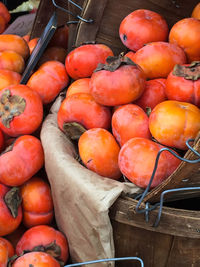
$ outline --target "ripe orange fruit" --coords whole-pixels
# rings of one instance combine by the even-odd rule
[[[80,157],[87,168],[93,171],[102,176],[117,180],[121,177],[121,173],[119,169],[118,162],[118,156],[120,148],[115,139],[113,135],[108,131],[104,129],[100,128],[94,128],[89,130],[88,130],[82,134],[78,142],[79,153]]]

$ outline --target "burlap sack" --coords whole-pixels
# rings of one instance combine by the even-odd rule
[[[50,113],[46,118],[43,124],[41,132],[41,140],[43,145],[45,156],[45,166],[49,181],[51,186],[54,204],[56,221],[59,229],[65,234],[68,239],[71,257],[73,262],[81,262],[114,257],[115,252],[114,247],[112,228],[109,216],[109,209],[112,205],[122,193],[136,193],[140,191],[136,186],[130,183],[124,183],[101,177],[95,173],[87,169],[76,161],[76,151],[73,145],[61,130],[57,127],[57,113],[63,97],[59,96],[52,107]],[[92,266],[113,266],[114,262],[110,263],[93,264]]]

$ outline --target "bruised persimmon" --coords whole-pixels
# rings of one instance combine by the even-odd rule
[[[37,267],[60,267],[60,265],[58,261],[56,260],[50,255],[44,252],[38,251],[34,251],[36,252],[29,252],[19,257],[12,263],[12,267],[28,267],[32,266]]]
[[[119,166],[121,171],[126,178],[138,186],[145,189],[148,185],[154,169],[156,158],[160,149],[164,147],[163,146],[151,140],[144,138],[136,137],[131,139],[123,145],[120,151],[119,156]],[[163,151],[160,155],[157,168],[151,187],[152,189],[158,185],[170,175],[178,166],[181,162],[181,160],[177,158],[168,151]]]
[[[138,106],[134,104],[128,104],[120,107],[116,110],[115,111],[112,116],[112,130],[113,134],[120,145],[121,146],[125,143],[130,139],[134,137],[143,137],[148,139],[152,138],[149,129],[149,120],[147,115],[143,110],[143,109]]]
[[[67,72],[71,78],[75,80],[77,79],[90,77],[95,69],[96,69],[99,63],[105,63],[108,56],[113,56],[113,53],[111,49],[107,46],[103,44],[86,44],[88,45],[83,45],[72,50],[67,56],[65,61],[65,65]]]
[[[16,254],[19,255],[25,250],[31,251],[35,249],[37,247],[41,247],[42,251],[43,251],[51,255],[55,258],[60,261],[66,262],[69,256],[69,252],[68,243],[67,239],[63,233],[57,230],[50,226],[44,225],[40,225],[29,228],[23,235],[22,235],[16,246]]]
[[[137,65],[131,60],[127,57],[121,57],[117,58],[113,57],[106,60],[108,64],[104,64],[95,70],[91,77],[90,84],[90,88],[91,94],[97,103],[107,106],[116,106],[130,103],[140,97],[144,90],[145,86],[145,76],[141,68]]]
[[[134,11],[125,17],[122,21],[119,28],[119,32],[120,38],[123,44],[131,50],[136,51],[141,48],[146,44],[150,42],[161,41],[167,41],[169,28],[166,21],[161,15],[156,12],[150,10],[144,9],[139,9]]]
[[[143,47],[136,52],[134,56],[134,62],[138,64],[143,70],[146,76],[146,78],[150,79],[161,78],[166,78],[170,72],[176,64],[185,64],[187,60],[186,57],[185,53],[182,48],[175,44],[170,43],[166,42],[152,42]]]
[[[145,88],[144,92],[143,93],[140,98],[133,102],[137,105],[140,106],[146,113],[150,107],[150,111],[151,110],[159,103],[166,100],[167,99],[165,90],[166,86],[166,79],[162,78],[157,78],[159,79],[155,79],[146,81]]]
[[[63,131],[65,131],[67,126],[71,123],[77,123],[82,125],[85,129],[98,128],[102,128],[109,129],[111,122],[111,112],[109,108],[97,103],[91,95],[87,93],[77,93],[69,96],[64,99],[61,105],[57,114],[57,120],[59,128]]]
[[[189,139],[195,139],[200,129],[200,109],[196,106],[190,103],[177,101],[173,100],[167,100],[160,103],[154,108],[150,114],[149,119],[149,128],[152,135],[158,142],[166,146],[172,147],[183,150],[187,149],[186,141]]]
[[[39,177],[33,177],[30,179],[21,186],[20,191],[22,199],[23,217],[23,222],[25,226],[29,228],[38,225],[45,224],[49,224],[52,220],[54,214],[53,213],[53,202],[51,194],[51,190],[49,184],[41,178]]]
[[[188,61],[189,64],[193,61],[200,61],[200,20],[193,18],[185,18],[181,20],[180,20],[173,25],[169,33],[169,41],[170,43],[175,44],[181,47],[184,51],[187,57]]]
[[[77,93],[90,93],[90,88],[89,86],[90,78],[83,78],[81,79],[75,80],[75,81],[71,83],[69,87],[67,89],[66,96],[67,96]]]
[[[121,173],[119,169],[118,162],[118,156],[120,148],[115,139],[113,135],[108,131],[104,129],[100,128],[96,128],[85,131],[80,137],[78,143],[79,155],[84,164],[88,169],[93,171],[102,176],[117,180],[121,177]]]

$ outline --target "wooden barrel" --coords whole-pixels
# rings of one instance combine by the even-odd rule
[[[116,257],[139,256],[144,262],[144,267],[200,267],[200,256],[199,252],[200,248],[200,211],[187,210],[175,208],[165,207],[163,208],[160,222],[157,228],[153,226],[158,214],[158,210],[154,210],[149,213],[149,221],[146,222],[144,214],[135,213],[135,209],[138,202],[128,197],[124,198],[120,197],[111,208],[110,213],[111,222],[113,227],[113,231]],[[135,263],[119,262],[115,267],[135,267],[140,265]],[[198,199],[195,205],[197,208]]]

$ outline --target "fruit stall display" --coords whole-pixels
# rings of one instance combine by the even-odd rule
[[[7,7],[1,1],[0,6],[0,154],[0,266],[27,267],[64,266],[72,262],[80,262],[117,257],[140,257],[144,262],[145,267],[200,266],[199,254],[200,242],[199,236],[200,215],[197,203],[199,199],[200,149],[200,5],[198,1],[152,1],[116,1],[103,1],[97,5],[95,1],[75,1],[80,6],[75,6],[70,2],[63,7],[68,9],[68,13],[47,1],[43,0],[40,4],[32,31],[23,36],[3,33],[10,23],[11,15]],[[40,43],[41,34],[51,14],[55,9],[59,18],[59,22],[56,30],[25,84],[21,83],[22,77],[28,63]],[[173,193],[164,206],[158,202],[167,189],[183,188],[189,187],[188,193]],[[41,15],[48,6],[49,13],[43,17],[42,27],[37,26]],[[101,262],[93,266],[114,266],[113,262]],[[127,266],[125,262],[118,262],[115,266]],[[139,266],[135,261],[128,266]]]

